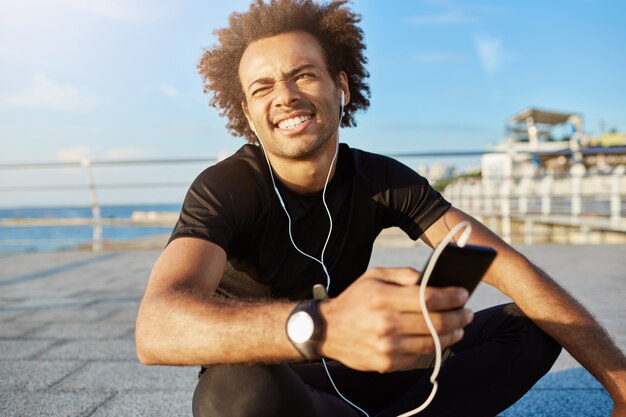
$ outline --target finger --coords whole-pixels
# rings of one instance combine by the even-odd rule
[[[364,275],[365,277],[378,279],[387,282],[404,286],[410,286],[415,285],[419,277],[419,272],[412,268],[373,268],[367,271]]]
[[[389,281],[382,281],[384,278],[376,278],[374,288],[372,288],[371,296],[368,300],[378,308],[401,312],[421,312],[420,295],[420,288],[414,285],[406,286],[396,284]],[[428,311],[442,311],[458,309],[464,306],[469,296],[466,289],[459,287],[436,288],[432,287],[427,287],[425,293],[425,300]],[[376,276],[382,276],[382,273]]]
[[[421,312],[422,310],[419,300],[420,294],[420,290],[418,286],[410,286],[384,285],[377,288],[377,296],[389,307],[397,311],[412,312]],[[425,301],[428,312],[453,310],[461,308],[465,305],[469,297],[467,290],[461,287],[449,287],[443,288],[427,287],[425,293]]]
[[[425,293],[425,303],[429,311],[441,311],[457,309],[463,307],[469,298],[469,293],[465,288],[459,287],[451,287],[441,288],[427,287]]]
[[[429,315],[434,328],[438,334],[445,334],[465,327],[472,321],[474,316],[472,310],[465,308],[454,310],[440,313],[436,312]],[[429,334],[429,330],[423,315],[412,313],[397,313],[393,320],[389,320],[389,326],[395,334],[406,335],[422,335]]]
[[[435,352],[435,343],[433,338],[430,334],[426,336],[406,336],[397,340],[397,354],[410,355],[429,354]],[[464,335],[464,329],[457,329],[451,332],[437,335],[442,349],[443,349],[456,343],[462,339]]]
[[[431,336],[411,336],[408,337],[389,339],[382,341],[378,351],[384,355],[377,356],[379,360],[377,367],[380,372],[387,372],[397,370],[405,370],[415,368],[416,364],[422,361],[421,356],[426,355],[432,355],[435,351],[435,342]],[[439,336],[440,343],[442,350],[456,343],[462,339],[464,335],[463,330],[459,330]]]

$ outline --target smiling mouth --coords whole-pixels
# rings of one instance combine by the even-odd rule
[[[306,122],[312,119],[314,115],[302,115],[298,116],[283,120],[276,125],[279,129],[287,130],[291,130],[295,129],[299,127]]]

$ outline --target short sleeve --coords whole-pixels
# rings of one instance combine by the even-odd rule
[[[395,159],[382,156],[377,156],[368,161],[366,169],[370,182],[375,189],[374,198],[382,208],[381,212],[383,217],[382,224],[386,227],[399,227],[413,240],[417,239],[437,220],[451,207],[450,203],[437,191],[430,185],[426,179],[410,168]]]
[[[238,236],[244,235],[255,222],[261,210],[260,184],[264,181],[263,177],[258,168],[254,163],[255,159],[250,149],[243,149],[232,157],[206,169],[194,180],[185,197],[179,218],[170,237],[169,242],[181,237],[193,237],[203,239],[214,243],[221,247],[228,253],[233,241]]]

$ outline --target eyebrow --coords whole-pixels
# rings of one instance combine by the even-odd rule
[[[290,78],[300,72],[304,70],[311,69],[319,69],[318,65],[312,64],[304,64],[294,68],[286,73],[285,73],[283,78]],[[253,85],[258,83],[261,84],[270,83],[274,81],[274,79],[270,77],[260,78],[255,80],[249,84],[248,89],[249,91]]]

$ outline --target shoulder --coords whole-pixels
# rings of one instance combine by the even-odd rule
[[[197,180],[204,180],[211,179],[215,177],[228,177],[244,175],[251,176],[259,175],[263,176],[264,167],[261,163],[258,146],[247,144],[243,146],[232,155],[210,166],[198,175]]]
[[[253,226],[265,207],[271,206],[267,203],[270,197],[267,191],[268,187],[264,184],[266,172],[259,160],[256,149],[253,145],[245,145],[232,156],[209,167],[196,177],[189,189],[185,197],[178,222],[171,237],[192,236],[199,237],[212,241],[227,250],[234,234]]]
[[[199,174],[193,182],[186,195],[184,204],[185,208],[193,209],[199,213],[205,215],[212,213],[230,219],[232,224],[240,224],[255,217],[259,210],[267,205],[271,198],[269,191],[267,175],[269,175],[259,150],[253,145],[245,145],[233,155],[209,167]]]
[[[421,186],[427,185],[427,181],[415,171],[397,160],[388,156],[382,155],[353,148],[344,145],[354,168],[354,173],[357,178],[361,179],[364,183],[377,188],[383,188],[387,189],[390,185],[399,187],[419,184]]]
[[[231,156],[207,168],[197,176],[192,185],[192,189],[216,192],[220,194],[235,195],[248,195],[256,189],[265,187],[260,187],[265,181],[265,177],[267,173],[267,169],[261,158],[260,150],[254,145],[247,144],[243,146]]]

